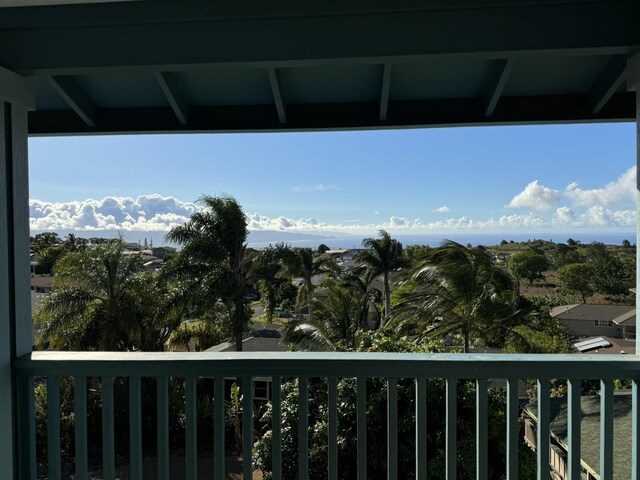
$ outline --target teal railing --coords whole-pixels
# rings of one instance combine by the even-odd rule
[[[299,378],[298,432],[308,432],[309,378],[327,377],[328,402],[327,477],[332,480],[339,479],[337,382],[339,378],[357,378],[357,476],[359,480],[367,479],[366,378],[387,378],[387,475],[390,480],[398,479],[398,379],[415,379],[416,389],[416,454],[415,479],[428,479],[426,450],[427,438],[427,378],[446,379],[445,413],[446,479],[456,479],[456,404],[458,379],[476,379],[476,474],[478,479],[488,479],[487,388],[492,379],[506,379],[506,479],[515,480],[518,475],[518,379],[536,379],[537,385],[537,479],[550,479],[550,379],[568,379],[568,479],[577,480],[581,477],[580,430],[580,387],[582,379],[600,379],[600,479],[613,479],[613,387],[615,379],[631,379],[633,391],[632,478],[638,478],[637,452],[639,448],[638,383],[640,379],[640,359],[634,355],[607,356],[563,355],[338,353],[128,353],[102,352],[34,352],[17,360],[15,364],[19,386],[20,478],[36,478],[34,402],[34,379],[45,377],[47,384],[47,431],[48,479],[61,479],[60,408],[59,381],[61,377],[74,377],[75,457],[75,479],[88,479],[87,378],[101,377],[103,477],[111,480],[115,475],[114,405],[114,378],[127,377],[129,382],[130,478],[142,480],[143,474],[141,408],[141,378],[157,378],[157,425],[158,479],[169,479],[169,377],[185,378],[186,479],[196,478],[198,457],[196,444],[198,427],[196,378],[209,378],[214,380],[214,399],[224,399],[224,378],[241,378],[243,387],[243,415],[252,415],[253,403],[250,392],[253,377],[272,378],[272,471],[274,480],[282,477],[282,413],[281,394],[282,378]],[[214,401],[214,479],[225,479],[225,401]],[[242,422],[243,478],[252,479],[252,422]],[[298,479],[308,478],[309,435],[298,435]]]

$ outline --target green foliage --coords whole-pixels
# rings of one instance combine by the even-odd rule
[[[57,245],[44,248],[39,251],[37,264],[35,268],[35,274],[41,274],[48,275],[52,273],[56,264],[67,252],[64,246],[58,245]]]
[[[367,238],[363,240],[362,245],[365,249],[356,255],[355,260],[366,268],[371,279],[379,275],[383,275],[384,287],[385,309],[382,321],[382,327],[389,320],[391,309],[391,295],[390,276],[391,272],[404,266],[405,262],[401,243],[394,239],[384,230],[380,230],[379,233],[380,238]]]
[[[495,335],[502,327],[502,323],[514,314],[518,299],[516,282],[508,273],[493,264],[491,258],[485,249],[480,247],[468,248],[451,241],[445,241],[441,247],[430,252],[414,267],[411,278],[398,288],[394,293],[396,303],[392,320],[388,325],[404,334],[415,334],[439,340],[444,334],[461,333],[464,338],[464,350],[468,353],[471,338],[487,338]]]
[[[208,315],[205,319],[182,322],[171,334],[168,340],[168,345],[170,350],[183,350],[190,351],[192,346],[194,351],[203,351],[222,342],[227,336],[222,328],[226,322],[218,318],[214,315]],[[218,311],[219,315],[224,315],[225,311]]]
[[[317,248],[317,253],[322,255],[326,253],[329,249],[330,251],[330,247],[325,244],[320,244]]]
[[[518,278],[523,278],[529,281],[531,286],[535,280],[545,278],[543,272],[549,268],[549,263],[546,256],[537,253],[527,252],[521,252],[510,257],[508,261],[509,270]]]
[[[187,223],[172,229],[167,235],[167,240],[182,245],[182,250],[165,269],[165,274],[171,278],[181,282],[185,295],[196,314],[201,315],[206,314],[220,298],[227,310],[228,328],[232,331],[237,350],[242,350],[242,335],[247,331],[252,312],[246,297],[248,290],[248,279],[251,265],[246,257],[247,221],[241,206],[232,197],[213,197],[205,195],[199,199],[202,209],[195,212]]]
[[[387,405],[387,380],[370,377],[367,381],[367,440],[368,474],[369,478],[386,478],[387,433],[386,429]],[[357,383],[354,378],[338,379],[337,389],[338,427],[338,450],[339,478],[357,478],[357,463],[353,461],[357,454]],[[328,423],[328,406],[327,381],[323,378],[310,378],[309,383],[309,478],[313,480],[326,478]],[[428,466],[430,478],[445,479],[445,413],[444,408],[445,380],[428,380],[427,391],[427,438]],[[399,478],[413,478],[415,470],[415,381],[411,379],[398,379],[398,420]],[[470,381],[459,381],[458,386],[458,473],[460,478],[473,478],[475,474],[475,443],[474,439],[475,411],[475,383]],[[489,433],[489,478],[500,478],[505,470],[505,395],[503,390],[491,389],[488,397]],[[298,380],[283,382],[282,391],[282,458],[297,459],[298,425]],[[265,479],[271,479],[271,403],[260,419],[253,457],[254,467],[260,469]],[[411,342],[385,337],[383,331],[362,333],[373,338],[370,342],[364,342],[367,351],[376,351],[382,347],[385,351],[414,352],[423,350]],[[521,444],[521,478],[530,478],[535,470],[534,454]],[[297,461],[284,461],[282,479],[297,479]]]
[[[44,301],[36,319],[40,330],[35,342],[42,347],[49,341],[50,348],[61,350],[109,350],[114,351],[133,350],[162,351],[170,333],[180,323],[182,311],[172,304],[172,299],[179,293],[155,275],[142,273],[140,257],[136,255],[125,255],[123,243],[117,239],[93,248],[66,254],[55,266],[57,290]]]
[[[593,294],[592,280],[594,268],[590,264],[584,263],[576,263],[562,266],[557,272],[557,277],[562,287],[570,291],[578,293],[582,296],[583,303],[586,303],[586,298]]]
[[[635,271],[631,270],[628,266],[625,269],[625,265],[618,257],[612,256],[607,256],[593,263],[593,286],[596,291],[609,295],[626,294],[629,288],[635,287]]]

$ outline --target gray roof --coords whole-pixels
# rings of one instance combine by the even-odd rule
[[[288,343],[284,342],[280,334],[277,330],[267,329],[263,329],[249,333],[243,340],[243,351],[250,352],[284,352],[289,351]],[[210,348],[205,351],[210,352],[224,352],[235,351],[235,343],[231,341],[226,341]]]
[[[630,392],[619,392],[614,397],[614,447],[613,451],[614,459],[614,480],[631,478],[631,435],[632,397]],[[583,464],[593,473],[598,474],[599,470],[599,442],[600,410],[600,399],[598,395],[581,397],[582,418],[581,423],[581,447]],[[550,399],[551,417],[550,429],[552,436],[567,450],[567,402],[566,397]],[[533,418],[537,420],[537,406],[535,402],[530,402],[525,408]]]
[[[635,310],[635,306],[625,305],[603,305],[581,304],[575,305],[568,305],[555,308],[551,310],[551,316],[561,320],[581,320],[586,321],[605,320],[609,320],[613,321],[619,317],[627,314]]]
[[[625,90],[626,59],[640,50],[640,2],[633,0],[454,0],[446,1],[330,0],[319,2],[245,0],[241,2],[207,2],[196,0],[145,1],[3,8],[0,17],[0,65],[31,79],[36,91],[36,109],[29,114],[30,134],[99,133],[103,132],[248,131],[307,130],[630,120],[635,117],[635,95]]]

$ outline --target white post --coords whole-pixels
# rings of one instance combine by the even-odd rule
[[[640,303],[640,255],[640,249],[638,243],[638,239],[640,239],[640,184],[638,172],[640,169],[640,51],[628,60],[627,69],[627,89],[636,92],[636,134],[637,156],[637,223],[636,229],[637,233],[636,250],[636,311]],[[633,378],[632,392],[633,396],[632,401],[632,478],[640,478],[640,377]],[[640,344],[636,334],[636,355],[640,355]],[[638,321],[636,317],[636,332]]]
[[[7,479],[28,478],[32,469],[19,471],[18,445],[19,425],[17,395],[18,387],[17,380],[11,366],[13,358],[30,353],[32,345],[32,332],[30,279],[28,185],[27,132],[27,111],[35,107],[35,95],[31,83],[19,75],[0,67],[0,465],[2,469],[2,477]],[[30,441],[23,439],[22,445],[30,446]],[[32,452],[24,452],[30,457]]]

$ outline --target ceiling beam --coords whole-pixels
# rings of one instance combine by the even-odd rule
[[[100,125],[96,128],[89,128],[70,110],[42,110],[29,113],[29,135],[81,134],[86,133],[219,132],[225,133],[240,132],[316,131],[391,128],[534,124],[577,123],[615,121],[630,121],[635,119],[635,92],[618,92],[613,95],[606,108],[598,114],[593,114],[586,95],[579,95],[523,97],[503,97],[491,118],[484,115],[482,98],[428,100],[424,101],[391,101],[390,106],[393,110],[393,116],[385,122],[379,121],[379,106],[378,101],[328,104],[290,104],[287,108],[287,123],[283,125],[273,113],[273,105],[203,106],[190,106],[189,125],[178,125],[171,107],[144,108],[100,109]]]
[[[627,90],[640,90],[640,51],[635,54],[635,55],[628,59],[627,66]]]
[[[52,86],[60,95],[71,108],[84,122],[88,127],[96,127],[96,108],[93,102],[88,96],[77,84],[73,78],[65,76],[49,76],[48,79]]]
[[[507,2],[475,8],[448,8],[408,11],[394,11],[393,7],[368,12],[359,2],[344,0],[355,12],[341,14],[275,15],[267,17],[244,18],[238,5],[235,18],[229,3],[229,18],[216,18],[208,2],[188,2],[193,18],[183,18],[176,8],[167,9],[161,17],[155,18],[156,2],[128,2],[111,5],[114,11],[136,9],[135,22],[113,19],[111,24],[91,24],[101,11],[108,15],[105,5],[74,7],[78,21],[69,25],[70,7],[52,7],[39,15],[29,15],[30,8],[21,9],[9,18],[0,17],[0,64],[22,75],[67,75],[135,71],[180,71],[198,67],[233,66],[259,68],[321,65],[329,63],[376,64],[418,61],[429,58],[456,57],[487,59],[539,56],[632,54],[640,48],[640,29],[637,24],[640,13],[640,2],[625,0],[571,2]],[[203,13],[203,19],[197,19],[196,3]],[[27,28],[39,18],[41,27]],[[323,42],[310,42],[308,38],[322,38]],[[571,28],[566,27],[567,19],[571,19]]]
[[[175,74],[171,72],[155,72],[155,77],[177,118],[181,125],[186,125],[188,122],[188,106],[185,100],[181,89]]]
[[[380,121],[386,121],[387,117],[389,100],[391,81],[392,64],[388,63],[383,66],[382,86],[381,89],[380,102],[380,106],[379,117]]]
[[[497,104],[507,83],[509,76],[513,68],[514,60],[512,59],[503,59],[499,60],[496,60],[489,82],[487,89],[484,96],[484,115],[488,117],[493,115]]]
[[[36,106],[36,100],[35,89],[31,81],[5,68],[0,67],[0,101],[18,104],[30,110],[35,110]]]
[[[276,108],[279,121],[281,124],[285,124],[287,122],[286,113],[286,106],[284,102],[280,86],[279,75],[275,68],[268,68],[267,70],[274,101]]]
[[[589,90],[588,95],[589,100],[593,113],[599,113],[609,100],[622,84],[626,77],[627,55],[619,55],[613,57]]]

